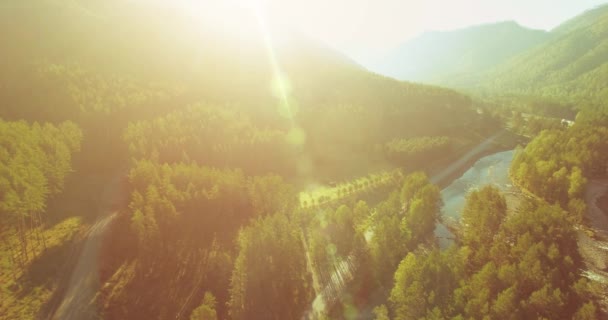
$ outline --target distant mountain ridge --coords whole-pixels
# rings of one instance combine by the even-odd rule
[[[525,28],[513,21],[480,25],[453,31],[434,32],[427,32],[412,40],[407,42],[370,67],[376,72],[402,80],[416,81],[437,84],[442,84],[451,77],[481,72],[501,63],[526,50],[536,46],[550,39],[550,34],[545,31]]]
[[[478,26],[447,32],[428,32],[406,43],[391,53],[371,69],[382,74],[399,79],[430,83],[491,96],[501,95],[537,97],[567,104],[586,105],[604,105],[608,99],[608,12],[608,3],[594,8],[566,21],[549,32],[528,29],[513,22],[503,22]]]
[[[572,31],[589,26],[601,19],[605,15],[608,8],[608,4],[604,4],[596,7],[587,11],[568,20],[558,26],[551,31],[551,33],[556,34],[565,34]]]
[[[483,91],[542,96],[579,104],[604,104],[608,99],[608,89],[606,85],[608,81],[608,5],[604,5],[588,11],[562,24],[552,31],[552,39],[537,47],[522,53],[511,60],[498,66],[490,72],[478,76],[477,80],[463,86]]]

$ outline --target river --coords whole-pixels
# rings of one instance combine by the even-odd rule
[[[513,159],[515,151],[511,150],[492,154],[481,158],[473,165],[459,178],[455,180],[440,192],[444,205],[441,213],[444,221],[458,221],[465,202],[466,194],[471,191],[486,185],[491,184],[503,191],[508,192],[516,189],[512,185],[509,178],[509,168]],[[453,236],[444,225],[439,224],[435,232],[440,240],[441,247],[444,248],[450,244]]]

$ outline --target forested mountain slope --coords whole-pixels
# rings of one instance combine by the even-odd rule
[[[581,209],[579,198],[552,206],[538,202],[511,209],[498,190],[488,186],[470,194],[451,249],[442,250],[435,232],[442,208],[440,189],[422,172],[438,160],[449,159],[501,129],[502,123],[482,104],[452,90],[399,81],[368,72],[345,57],[246,8],[223,8],[221,13],[171,5],[164,1],[78,0],[10,0],[0,5],[0,21],[7,50],[1,51],[0,95],[0,267],[0,319],[54,318],[57,302],[66,301],[60,283],[66,277],[86,286],[73,269],[80,242],[95,221],[105,216],[109,226],[89,254],[98,256],[84,274],[98,275],[99,287],[86,287],[98,294],[83,308],[92,319],[232,319],[371,318],[374,309],[378,319],[459,318],[554,318],[595,319],[598,313],[592,283],[582,278],[574,226],[578,220],[563,209]],[[543,187],[542,178],[549,179],[558,194],[579,195],[584,173],[606,159],[596,151],[586,157],[577,147],[605,148],[586,133],[606,133],[585,129],[572,134],[572,150],[581,157],[560,156],[554,164],[541,162],[548,153],[539,143],[518,159],[516,177],[538,172],[541,178],[529,182],[530,188]],[[311,185],[333,186],[334,191],[322,197],[303,199],[297,194]],[[100,211],[102,193],[109,188],[124,194]],[[605,120],[605,113],[584,115],[593,121]],[[540,136],[551,142],[567,134],[545,134]],[[562,166],[557,175],[546,173]]]
[[[566,34],[575,30],[582,28],[587,27],[595,23],[603,17],[606,13],[606,7],[608,6],[604,4],[592,9],[588,10],[583,13],[572,18],[562,23],[558,26],[551,30],[551,33],[556,34]]]
[[[489,69],[503,62],[516,55],[540,44],[549,39],[549,35],[546,31],[528,29],[512,21],[475,26],[453,31],[437,31],[425,33],[394,50],[371,67],[371,69],[398,79],[438,84],[450,83],[455,78],[472,73],[478,73]]]
[[[85,134],[89,128],[108,131],[118,139],[128,121],[152,119],[199,102],[209,103],[243,112],[256,126],[288,133],[305,134],[305,147],[313,154],[312,161],[337,163],[337,154],[353,156],[353,150],[369,151],[372,147],[399,138],[467,133],[457,128],[479,121],[469,98],[449,90],[396,81],[369,73],[346,58],[297,33],[268,22],[269,36],[260,27],[255,18],[245,12],[231,12],[221,28],[205,19],[191,17],[179,11],[140,5],[136,2],[111,2],[105,6],[91,1],[54,2],[46,0],[46,6],[34,6],[19,3],[2,10],[4,28],[20,32],[7,33],[7,43],[20,43],[3,52],[7,72],[1,75],[0,98],[7,102],[0,115],[7,118],[57,121],[69,119],[83,123]],[[433,126],[424,125],[421,119],[434,122]]]
[[[608,79],[608,6],[602,6],[573,19],[552,31],[554,37],[549,41],[538,47],[525,52],[480,78],[479,87],[489,92],[513,93],[528,95],[538,95],[564,100],[570,102],[575,101],[579,104],[603,104],[608,97],[608,93],[605,84]]]
[[[383,168],[408,165],[408,171],[426,161],[421,155],[432,156],[434,160],[449,156],[500,126],[489,114],[480,114],[471,98],[451,90],[398,81],[370,73],[346,58],[301,35],[268,22],[265,26],[245,11],[230,12],[217,25],[212,13],[201,16],[140,1],[40,1],[4,1],[0,7],[0,25],[6,49],[0,52],[0,117],[7,127],[39,133],[41,129],[66,128],[52,147],[43,138],[31,136],[33,143],[39,142],[36,177],[17,169],[0,170],[1,181],[32,181],[44,186],[44,173],[66,175],[68,193],[56,196],[48,218],[38,222],[34,217],[44,211],[45,190],[40,201],[26,212],[14,204],[17,198],[1,198],[2,234],[10,244],[27,242],[40,233],[66,232],[55,252],[45,252],[36,238],[36,254],[9,249],[4,241],[0,247],[6,253],[1,266],[2,292],[11,298],[1,311],[13,318],[47,317],[52,310],[51,297],[62,299],[57,284],[66,253],[80,223],[68,230],[57,220],[67,217],[95,217],[104,179],[120,177],[129,193],[127,202],[116,204],[117,216],[104,247],[100,272],[103,287],[97,301],[101,315],[108,319],[174,318],[176,314],[188,315],[204,300],[200,310],[216,309],[221,318],[258,308],[275,315],[302,314],[313,296],[303,260],[308,251],[302,242],[304,232],[313,240],[311,251],[323,256],[328,239],[317,226],[326,222],[318,216],[300,215],[296,191],[311,182],[345,181]],[[277,310],[254,298],[266,297],[250,290],[260,278],[280,283],[272,293],[285,308]],[[10,141],[8,155],[14,155],[13,144],[26,145],[28,137],[1,130],[2,141]],[[327,228],[340,228],[351,216],[330,208],[332,222]],[[402,182],[397,174],[388,177],[391,188]],[[266,256],[276,263],[270,274],[267,269]],[[439,141],[430,148],[420,148],[427,141]],[[19,219],[33,217],[31,227]],[[56,170],[50,160],[61,159]],[[406,141],[392,149],[391,142]],[[13,164],[20,169],[24,158]],[[51,175],[49,185],[60,178]],[[46,276],[29,279],[37,272]],[[342,196],[352,198],[353,189]],[[351,228],[341,234],[354,234]],[[325,276],[333,270],[320,270]]]

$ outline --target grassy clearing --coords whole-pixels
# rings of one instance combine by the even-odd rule
[[[62,271],[65,271],[65,262],[72,253],[73,249],[72,243],[79,233],[83,230],[82,219],[78,217],[72,217],[59,222],[51,228],[41,231],[46,241],[46,251],[43,245],[38,243],[34,232],[28,233],[29,241],[32,245],[33,254],[23,266],[13,263],[10,247],[17,248],[19,243],[16,234],[11,230],[3,230],[0,236],[3,240],[0,244],[0,319],[35,319],[39,311],[51,297],[57,288]]]

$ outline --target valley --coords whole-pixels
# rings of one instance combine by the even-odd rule
[[[305,11],[317,2],[289,2],[300,10],[272,1],[189,1],[8,0],[0,6],[0,24],[5,47],[0,56],[0,319],[179,319],[202,320],[233,319],[567,319],[588,320],[608,318],[607,276],[608,206],[608,108],[605,84],[608,6],[568,10],[568,20],[546,8],[541,15],[561,22],[557,27],[540,29],[492,15],[466,16],[472,26],[432,32],[428,27],[373,63],[359,64],[344,47],[348,41],[371,41],[343,22],[353,13],[332,2],[343,28],[304,33],[306,23],[322,26],[324,11]],[[418,19],[411,19],[416,10],[403,11],[409,27],[444,20],[424,14],[420,3]],[[370,4],[369,18],[385,7]],[[375,42],[397,32],[375,34]]]

